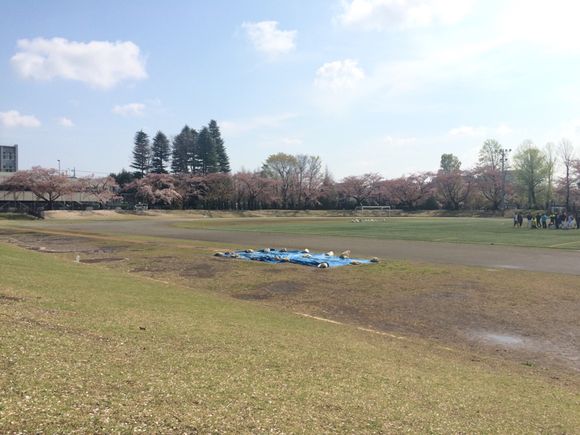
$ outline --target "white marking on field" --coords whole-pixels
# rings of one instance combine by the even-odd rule
[[[494,267],[506,269],[521,270],[522,268],[521,266],[511,265],[495,265]]]

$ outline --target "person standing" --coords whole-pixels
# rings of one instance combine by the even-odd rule
[[[546,213],[544,213],[541,217],[541,221],[542,227],[543,229],[547,229],[547,222],[548,218]]]

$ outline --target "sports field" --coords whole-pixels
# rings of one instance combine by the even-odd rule
[[[249,219],[227,220],[206,220],[194,221],[178,224],[188,228],[214,229],[224,231],[266,232],[292,234],[371,238],[375,239],[427,241],[438,242],[543,247],[580,250],[580,230],[532,230],[525,227],[515,229],[511,219],[479,218],[432,218],[394,217],[392,218],[360,218],[361,222],[353,222],[353,218],[288,219],[282,218],[254,220]]]
[[[235,232],[238,221],[196,221],[195,225],[211,226],[220,239],[213,242],[194,238],[204,231],[174,227],[175,222],[143,219],[105,222],[0,222],[0,432],[65,432],[296,433],[490,432],[495,433],[574,433],[580,425],[580,349],[577,341],[580,334],[580,286],[576,275],[482,268],[411,260],[388,260],[372,266],[356,266],[331,270],[230,260],[213,257],[215,251],[243,247],[227,240],[236,234],[265,238],[268,232]],[[281,227],[307,224],[287,220]],[[534,254],[534,249],[520,248],[518,252]],[[261,226],[248,220],[249,227]]]

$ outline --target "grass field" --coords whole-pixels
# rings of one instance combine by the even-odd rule
[[[353,223],[351,219],[336,218],[330,219],[319,218],[309,219],[286,219],[282,218],[253,220],[242,219],[222,220],[202,220],[176,224],[183,227],[255,232],[268,232],[277,233],[359,237],[381,239],[427,241],[457,243],[487,244],[572,249],[580,249],[580,230],[531,230],[526,228],[514,229],[511,219],[479,218],[415,218],[409,217],[393,218],[375,218],[374,222],[364,219],[359,223]]]
[[[47,246],[46,254],[0,243],[0,432],[259,432],[354,432],[358,433],[423,432],[572,433],[580,426],[580,388],[576,372],[549,365],[527,363],[463,346],[458,342],[443,343],[423,332],[434,328],[426,316],[442,321],[454,316],[435,308],[453,306],[465,312],[466,326],[474,326],[477,310],[483,319],[500,318],[518,310],[517,319],[506,319],[503,325],[529,332],[553,324],[554,334],[578,322],[573,315],[578,298],[575,277],[541,274],[507,271],[492,276],[479,269],[400,263],[325,272],[293,266],[283,267],[211,258],[212,246],[201,242],[157,241],[147,238],[89,239],[28,233],[18,235],[26,246]],[[83,261],[95,260],[94,264],[74,264],[73,246],[80,250]],[[295,311],[336,319],[335,323],[295,315]],[[385,326],[389,334],[379,328],[389,310],[395,314]],[[364,313],[383,313],[383,317],[356,317]],[[408,297],[411,305],[399,307],[403,297]],[[416,333],[404,333],[413,326]]]

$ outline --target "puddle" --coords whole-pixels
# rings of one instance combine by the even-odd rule
[[[484,340],[498,344],[508,346],[517,346],[523,344],[524,340],[521,338],[516,336],[510,335],[497,334],[493,334],[487,333],[489,334],[483,334],[481,338]]]
[[[521,266],[511,265],[496,265],[492,267],[494,267],[502,269],[519,270],[523,269],[522,268]]]
[[[100,263],[111,262],[115,262],[127,260],[127,258],[119,257],[109,257],[105,258],[100,258],[82,259],[81,258],[80,263],[91,264]]]
[[[489,345],[499,345],[507,347],[524,347],[526,343],[524,338],[517,335],[496,333],[484,331],[472,331],[468,334],[471,338]]]

